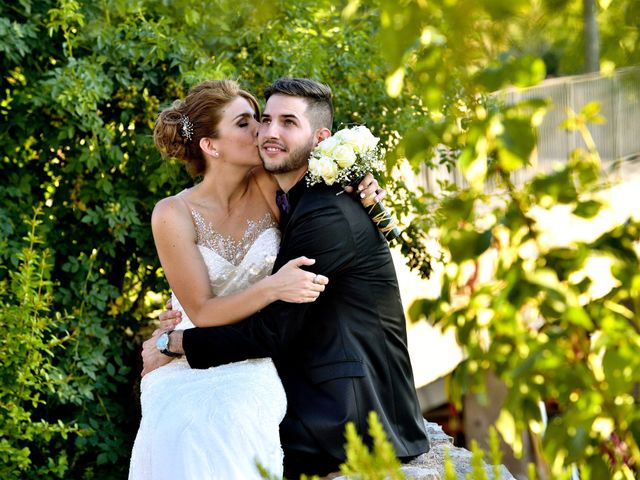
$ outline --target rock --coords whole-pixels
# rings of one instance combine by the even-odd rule
[[[467,474],[472,472],[471,459],[472,455],[470,451],[454,446],[452,437],[446,435],[438,424],[425,421],[425,425],[430,442],[430,451],[416,458],[401,468],[407,479],[422,480],[444,480],[444,467],[445,451],[448,449],[458,480],[465,480]],[[500,480],[516,480],[502,464],[500,470]],[[489,479],[494,480],[492,468],[485,463],[484,467]],[[350,480],[346,477],[333,474],[324,478],[338,480]]]

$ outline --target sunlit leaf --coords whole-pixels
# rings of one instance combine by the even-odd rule
[[[395,98],[399,96],[402,90],[404,82],[405,71],[404,67],[399,67],[397,70],[387,77],[386,81],[386,85],[387,91],[390,96]]]
[[[410,305],[408,313],[409,318],[412,322],[416,322],[424,318],[429,319],[432,310],[436,304],[436,302],[431,300],[425,299],[416,300]]]
[[[584,310],[584,309],[574,306],[573,306],[564,311],[564,319],[573,324],[582,327],[586,329],[593,329],[593,323],[592,321]]]
[[[515,420],[511,414],[503,408],[500,413],[495,425],[502,438],[513,448],[516,455],[521,455],[522,447],[522,441],[516,429]]]
[[[451,254],[452,260],[458,263],[468,259],[473,259],[477,257],[489,248],[492,236],[490,231],[478,232],[471,230],[457,230],[449,233],[446,239],[443,239]]]
[[[603,206],[602,202],[594,200],[586,200],[588,201],[578,202],[572,213],[575,215],[584,218],[592,218],[597,215]]]
[[[529,163],[529,159],[536,144],[536,137],[535,132],[528,120],[518,118],[513,119],[508,119],[503,122],[504,129],[502,134],[498,138],[498,162],[501,168],[507,172],[511,172],[523,167]]]

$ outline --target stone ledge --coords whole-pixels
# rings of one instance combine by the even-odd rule
[[[468,473],[472,472],[471,459],[472,455],[470,451],[454,446],[452,437],[446,435],[438,424],[425,421],[425,425],[430,443],[430,451],[405,464],[401,468],[407,479],[422,480],[444,480],[444,464],[445,452],[448,448],[450,458],[454,464],[457,480],[465,480]],[[500,465],[500,479],[494,479],[492,467],[485,463],[484,467],[490,480],[516,480],[504,466]],[[328,480],[350,480],[345,476],[335,473],[324,478]]]

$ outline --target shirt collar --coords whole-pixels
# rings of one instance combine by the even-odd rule
[[[308,187],[306,181],[306,176],[303,176],[287,193],[288,199],[290,207],[290,215],[294,211],[301,198]]]
[[[291,217],[301,198],[308,187],[307,186],[305,177],[304,177],[296,183],[287,193],[278,193],[277,196],[282,195],[286,197],[286,200],[281,198],[275,200],[280,204],[284,203],[288,204],[288,208],[284,211],[281,207],[280,222],[280,227],[284,230],[288,224]]]

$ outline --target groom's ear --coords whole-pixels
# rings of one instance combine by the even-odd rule
[[[316,145],[324,140],[328,138],[332,135],[331,131],[327,128],[324,127],[317,130],[315,136],[316,141]]]

